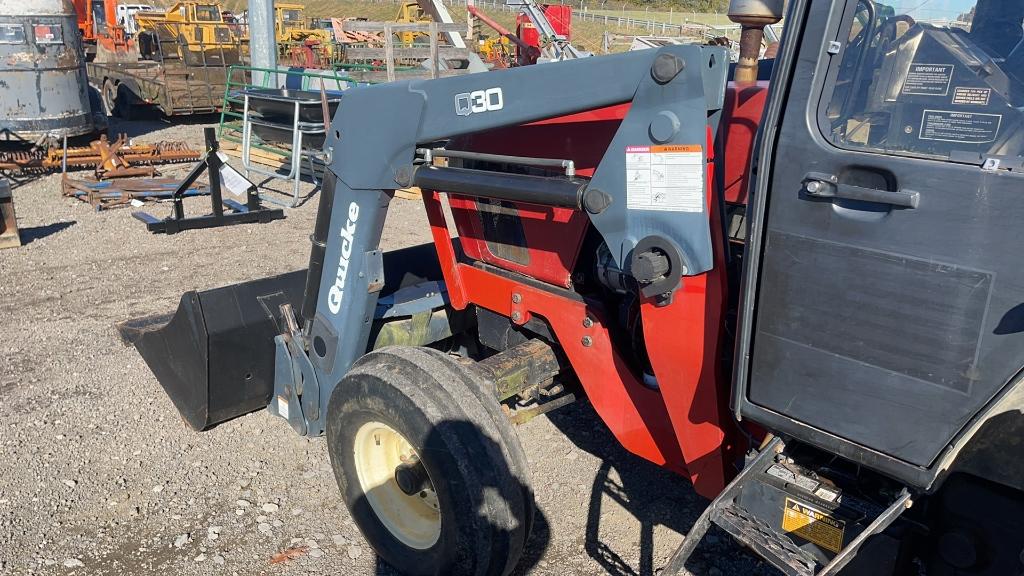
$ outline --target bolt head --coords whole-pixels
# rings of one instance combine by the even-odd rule
[[[817,193],[822,189],[822,183],[815,180],[807,182],[805,187],[807,191],[812,194]]]
[[[511,316],[512,320],[517,322],[521,320],[521,313],[518,311],[513,311]]]
[[[677,56],[665,53],[658,55],[655,59],[651,69],[652,78],[659,84],[666,84],[674,79],[685,67],[685,62]]]
[[[513,293],[512,296],[512,302],[517,304],[521,302],[522,296],[518,293]]]
[[[589,316],[584,318],[583,322],[583,326],[586,328],[591,328],[593,325],[593,321]]]
[[[591,346],[593,342],[591,337],[589,336],[584,336],[581,341],[583,346],[585,347],[589,347]]]

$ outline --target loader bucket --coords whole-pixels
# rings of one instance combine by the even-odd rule
[[[300,308],[307,271],[301,270],[281,275],[204,291],[189,291],[182,296],[178,308],[174,313],[139,318],[119,324],[118,329],[125,344],[135,346],[188,424],[197,431],[206,430],[224,421],[266,407],[273,393],[275,348],[274,337],[281,332],[280,305],[290,303],[295,311]]]

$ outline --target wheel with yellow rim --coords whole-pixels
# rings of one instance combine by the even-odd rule
[[[327,440],[332,466],[344,500],[360,530],[381,558],[402,573],[412,576],[460,575],[503,576],[513,571],[528,538],[534,512],[526,460],[515,433],[486,383],[468,364],[435,350],[410,347],[391,347],[370,353],[357,361],[334,390],[327,411]]]

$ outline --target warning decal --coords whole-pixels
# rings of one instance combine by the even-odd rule
[[[912,64],[909,70],[902,89],[902,94],[911,95],[944,96],[948,94],[954,68],[952,64]]]
[[[826,513],[786,497],[782,523],[782,528],[785,532],[794,534],[825,549],[838,554],[842,548],[845,526],[845,521],[835,519]]]
[[[990,88],[955,87],[952,103],[956,105],[969,105],[988,106],[992,91]]]
[[[698,145],[671,145],[667,146],[627,146],[626,151],[627,209],[691,212],[704,212],[704,169],[703,148]]]
[[[923,140],[931,140],[972,144],[979,144],[995,142],[1001,125],[1002,115],[951,111],[931,110],[925,109],[923,113],[919,136]]]

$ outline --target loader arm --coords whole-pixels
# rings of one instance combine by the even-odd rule
[[[193,427],[203,429],[258,408],[265,401],[271,413],[285,418],[299,435],[323,435],[331,393],[355,361],[375,345],[370,340],[383,310],[406,297],[395,283],[413,259],[395,265],[395,256],[378,248],[389,203],[397,188],[421,186],[435,239],[433,289],[418,287],[401,307],[411,314],[456,316],[471,307],[488,310],[521,325],[534,317],[548,324],[595,407],[625,448],[645,458],[689,476],[700,493],[713,497],[732,475],[734,455],[724,389],[718,379],[725,282],[722,230],[717,197],[712,191],[714,142],[724,100],[728,59],[724,48],[673,45],[667,48],[429,81],[398,82],[347,91],[332,123],[324,149],[331,161],[323,184],[304,291],[297,293],[294,274],[253,288],[242,285],[218,294],[239,304],[216,307],[216,323],[209,322],[212,294],[187,294],[174,320],[159,319],[181,338],[148,328],[134,342]],[[641,284],[643,331],[680,334],[687,344],[681,353],[670,339],[648,346],[653,375],[639,374],[612,340],[614,319],[602,305],[560,286],[472,267],[461,259],[458,243],[446,235],[438,194],[570,211],[592,229],[607,249],[612,265]],[[610,114],[614,129],[600,143],[559,141],[551,150],[565,150],[567,158],[524,158],[458,149],[469,137],[497,133],[498,129]],[[515,173],[478,168],[475,160],[517,165],[564,166],[565,175]],[[423,345],[455,333],[422,321],[432,335],[409,343]],[[468,166],[434,166],[431,156],[459,156]],[[589,168],[576,175],[573,166],[586,153]],[[232,356],[230,371],[217,360],[222,352]],[[514,294],[523,300],[516,309],[509,308]],[[388,294],[388,306],[378,306],[381,294]],[[644,378],[657,378],[655,389]],[[205,332],[215,325],[220,335]]]
[[[728,59],[723,48],[675,46],[662,49],[431,81],[395,83],[348,92],[335,118],[325,147],[333,158],[334,188],[321,196],[321,214],[332,214],[323,235],[315,237],[304,307],[311,364],[317,380],[318,418],[305,418],[305,434],[319,435],[333,386],[365,351],[380,282],[381,256],[378,246],[388,204],[394,189],[412,185],[431,191],[581,209],[609,247],[617,264],[641,277],[651,264],[645,283],[645,326],[652,330],[673,330],[684,324],[697,343],[680,356],[665,347],[652,347],[665,398],[654,396],[619,366],[608,365],[606,372],[620,374],[620,381],[603,382],[600,373],[591,374],[589,391],[624,446],[648,459],[683,470],[678,454],[681,448],[692,479],[704,471],[701,491],[711,496],[724,485],[730,465],[724,452],[726,420],[715,378],[723,276],[707,275],[716,265],[712,241],[712,210],[709,190],[711,144],[723,103]],[[428,166],[416,149],[442,146],[453,138],[605,108],[626,102],[631,105],[591,179],[515,176],[506,173]],[[687,183],[693,194],[690,205],[660,205],[640,188],[627,184],[627,150],[649,151],[653,145],[694,163]],[[450,300],[456,309],[484,303],[486,287],[461,285],[466,278],[449,274],[452,262],[441,259]],[[562,331],[562,346],[579,343],[578,335]],[[686,297],[672,304],[686,277]],[[554,324],[557,306],[541,315]],[[439,254],[446,250],[434,227]],[[394,111],[385,118],[372,112],[383,109]],[[499,313],[512,314],[506,307],[498,307]]]

